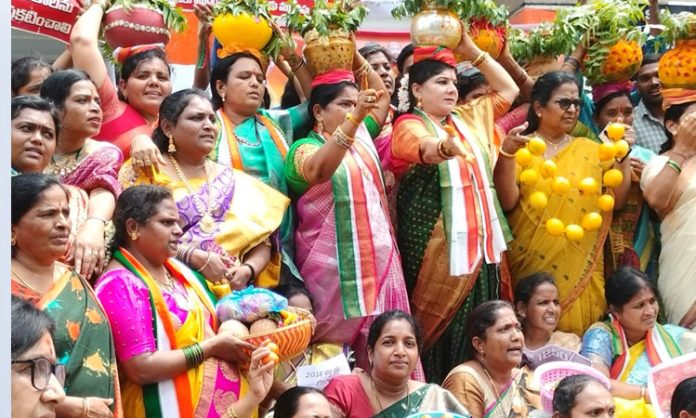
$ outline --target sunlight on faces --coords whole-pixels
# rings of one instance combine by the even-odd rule
[[[309,393],[304,395],[299,399],[297,411],[293,417],[294,418],[331,418],[332,415],[330,405],[327,399],[320,394],[314,393]]]
[[[50,418],[55,417],[55,407],[65,399],[65,394],[59,381],[54,375],[50,375],[49,386],[43,391],[36,390],[32,384],[31,364],[12,364],[11,369],[11,417],[16,418]],[[45,333],[31,348],[15,359],[24,360],[44,358],[53,363],[57,362],[53,342],[49,333]]]
[[[639,291],[636,295],[619,310],[612,308],[612,312],[617,318],[621,324],[627,331],[631,331],[637,333],[643,333],[653,328],[657,320],[657,316],[659,312],[659,306],[657,298],[652,289],[645,287]]]
[[[15,119],[11,120],[11,163],[12,167],[23,173],[40,172],[47,166],[55,150],[56,144],[56,131],[54,121],[49,112],[28,108],[23,108]]]
[[[633,106],[630,100],[627,96],[621,95],[610,100],[602,109],[596,119],[596,123],[601,132],[606,126],[606,125],[612,122],[622,123],[630,126],[633,122],[634,116]]]
[[[520,309],[521,313],[525,315],[525,327],[540,329],[550,333],[555,331],[557,326],[561,311],[559,297],[557,287],[550,283],[540,283],[535,289],[527,305]]]
[[[36,204],[21,218],[17,224],[12,226],[12,232],[16,238],[16,250],[29,254],[34,261],[39,262],[45,265],[54,262],[64,255],[67,249],[71,223],[69,216],[70,212],[66,191],[62,187],[55,185],[42,192]]]
[[[556,88],[550,98],[549,102],[544,106],[537,102],[534,103],[534,110],[539,116],[541,126],[545,126],[554,130],[561,132],[569,133],[574,128],[580,113],[580,107],[573,105],[566,110],[561,108],[558,101],[564,99],[579,100],[579,91],[576,83],[564,83]]]
[[[522,360],[522,350],[524,347],[524,336],[521,330],[521,326],[514,311],[510,308],[506,307],[498,310],[496,322],[485,331],[485,341],[474,336],[473,343],[479,352],[483,352],[486,363],[498,367],[506,366],[513,368],[520,364]]]
[[[412,87],[415,98],[421,101],[421,109],[427,113],[439,118],[447,117],[453,110],[457,103],[458,98],[457,81],[455,70],[449,68],[432,77],[422,84],[414,83]]]
[[[322,120],[325,132],[332,133],[345,121],[346,114],[355,110],[358,99],[358,91],[356,87],[352,86],[345,86],[334,100],[329,103],[325,108],[321,108],[318,104],[314,106],[313,111],[317,121]]]
[[[182,230],[178,223],[179,217],[178,209],[175,202],[171,199],[164,199],[158,205],[154,215],[142,224],[138,224],[132,219],[126,220],[126,227],[129,237],[133,233],[138,234],[138,239],[134,241],[129,238],[130,247],[136,248],[138,252],[152,263],[163,263],[168,259],[175,256],[178,246],[178,241],[182,234]]]
[[[368,349],[368,353],[373,366],[373,372],[383,380],[400,380],[407,379],[416,367],[419,355],[417,340],[413,330],[409,322],[404,319],[394,319],[385,324],[379,337],[374,347]]]
[[[226,81],[223,83],[220,79],[216,83],[216,88],[219,95],[226,98],[222,105],[240,115],[252,116],[263,103],[265,86],[264,85],[264,74],[258,62],[251,58],[243,57],[236,60],[229,70]]]
[[[119,84],[122,93],[132,107],[140,113],[154,117],[157,117],[161,103],[172,91],[172,85],[168,65],[161,59],[156,56],[150,59],[140,62],[127,80],[121,80]]]
[[[61,131],[66,132],[79,137],[90,137],[97,134],[101,128],[102,118],[101,101],[94,83],[88,80],[82,80],[75,83],[71,86],[70,91],[63,104],[62,108],[58,109],[59,115],[61,122]]]
[[[166,135],[173,137],[177,150],[177,154],[182,154],[190,156],[207,155],[213,150],[219,129],[216,123],[216,118],[211,102],[198,96],[193,95],[185,109],[181,113],[176,124],[172,124],[171,121],[163,121],[163,129]]]

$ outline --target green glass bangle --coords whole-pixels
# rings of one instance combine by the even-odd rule
[[[670,167],[674,169],[678,174],[681,174],[682,170],[681,166],[677,163],[674,161],[670,159],[671,160],[668,160],[666,164]]]

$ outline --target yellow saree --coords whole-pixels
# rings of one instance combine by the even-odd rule
[[[508,220],[514,236],[513,242],[509,244],[509,258],[514,286],[521,279],[531,274],[541,271],[552,274],[556,280],[562,307],[562,315],[559,322],[558,330],[580,335],[603,315],[606,305],[604,296],[603,247],[612,218],[611,213],[601,212],[604,221],[598,231],[586,232],[584,238],[578,242],[572,242],[563,237],[553,237],[546,231],[545,224],[549,218],[556,217],[566,224],[578,224],[586,213],[600,211],[597,205],[597,195],[582,195],[576,186],[582,178],[592,177],[601,184],[602,170],[598,157],[598,143],[584,138],[576,138],[553,158],[558,168],[557,175],[564,176],[570,181],[571,189],[563,195],[553,194],[551,190],[552,178],[541,178],[534,187],[520,187],[520,202],[508,215]],[[544,192],[549,198],[547,207],[542,210],[531,208],[528,197],[536,190]],[[540,171],[541,159],[535,159],[532,168]]]

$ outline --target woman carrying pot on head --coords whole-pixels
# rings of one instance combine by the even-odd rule
[[[266,288],[277,285],[279,278],[278,270],[280,255],[273,234],[278,228],[289,200],[280,193],[247,174],[210,160],[209,155],[215,144],[218,132],[218,127],[212,105],[203,91],[195,89],[186,89],[170,95],[163,101],[160,111],[158,127],[153,134],[153,141],[167,158],[167,163],[153,181],[146,175],[136,173],[129,161],[125,163],[118,176],[126,188],[136,184],[159,184],[172,190],[179,212],[183,233],[179,239],[178,258],[213,283],[227,282],[233,290],[243,289],[252,283]]]
[[[644,167],[655,155],[652,151],[635,144],[635,133],[632,128],[634,117],[633,105],[631,101],[631,91],[633,83],[626,81],[593,86],[592,95],[594,103],[594,123],[602,139],[608,141],[607,135],[609,131],[623,128],[624,134],[623,138],[630,146],[628,157],[630,161],[631,171],[631,183],[624,207],[613,212],[611,227],[607,240],[605,253],[611,257],[605,263],[605,275],[609,277],[618,266],[627,265],[645,271],[649,270],[652,277],[657,277],[656,232],[651,220],[649,207],[643,198],[639,183]]]
[[[522,360],[522,355],[525,343],[520,324],[511,305],[506,301],[494,300],[485,302],[473,309],[467,318],[466,329],[466,349],[465,362],[450,371],[443,383],[443,387],[448,390],[470,411],[472,418],[498,418],[527,417],[530,412],[540,407],[539,395],[528,390],[530,376],[518,367]]]
[[[611,379],[611,392],[613,396],[631,400],[649,400],[647,385],[651,369],[661,363],[686,353],[696,351],[696,333],[672,324],[661,325],[657,321],[659,310],[658,295],[657,290],[645,274],[630,267],[621,267],[607,280],[605,292],[609,315],[605,321],[596,323],[584,334],[581,354],[589,358],[595,368]]]
[[[218,59],[212,70],[210,85],[213,97],[213,103],[220,128],[219,135],[210,156],[216,162],[245,172],[285,195],[289,196],[289,188],[284,173],[284,165],[289,145],[309,128],[306,104],[285,110],[266,110],[262,108],[266,87],[265,82],[268,59],[257,50],[251,49],[238,50],[234,47],[223,47],[217,53]],[[294,263],[295,254],[293,210],[287,209],[280,230],[282,254],[282,275],[285,281],[292,277],[302,279]],[[286,61],[290,64],[296,77],[308,96],[312,75],[302,58],[297,56],[290,48],[281,51]]]
[[[258,348],[225,332],[217,333],[218,322],[215,312],[215,301],[202,278],[174,258],[181,234],[178,209],[170,191],[160,186],[140,185],[128,189],[119,197],[114,220],[116,231],[114,257],[97,283],[96,292],[104,306],[113,329],[122,380],[122,390],[125,415],[130,418],[249,417],[256,415],[258,405],[267,394],[272,382],[273,361],[264,361],[271,351],[264,346]],[[238,368],[248,364],[248,373],[242,374]]]
[[[427,384],[409,378],[419,363],[419,357],[422,346],[422,338],[420,330],[414,318],[402,311],[395,310],[382,313],[375,319],[370,328],[367,345],[370,367],[365,371],[333,378],[324,391],[331,404],[331,408],[334,418],[362,418],[366,417],[383,418],[397,418],[430,411],[456,413],[468,417],[468,410],[458,402],[452,394],[436,384]]]
[[[502,145],[494,174],[496,189],[515,238],[510,244],[508,255],[513,278],[518,279],[540,271],[552,274],[556,280],[561,304],[561,316],[558,327],[561,331],[581,334],[604,313],[604,304],[602,290],[604,286],[603,247],[612,217],[612,209],[623,207],[630,183],[630,161],[614,159],[604,162],[600,160],[600,144],[586,138],[574,137],[569,134],[577,121],[581,102],[577,81],[573,75],[558,71],[545,74],[537,80],[532,91],[532,103],[526,123],[510,131]],[[536,136],[534,150],[540,156],[534,157],[528,149],[524,151],[526,159],[516,158],[515,153],[526,146],[532,136]]]
[[[41,97],[51,101],[56,108],[61,121],[56,150],[44,172],[58,176],[64,184],[77,187],[83,190],[89,195],[88,202],[80,209],[84,212],[79,217],[81,223],[73,225],[75,235],[68,259],[74,261],[74,265],[78,272],[88,278],[95,272],[100,273],[104,266],[107,222],[111,220],[116,198],[122,189],[117,179],[117,174],[123,160],[121,152],[112,145],[92,139],[102,125],[102,111],[100,107],[100,99],[95,85],[85,72],[78,70],[63,70],[53,74],[44,81],[41,90]],[[71,205],[74,210],[77,206]]]
[[[413,65],[409,70],[407,91],[402,92],[399,111],[407,111],[395,121],[391,149],[395,158],[406,162],[411,166],[402,179],[397,198],[398,224],[410,226],[398,230],[399,245],[414,315],[424,331],[424,361],[428,381],[441,381],[449,370],[462,361],[464,349],[462,324],[473,307],[484,301],[497,298],[500,291],[500,272],[498,267],[509,236],[507,224],[498,203],[491,176],[495,156],[493,140],[494,118],[505,113],[519,92],[511,78],[497,63],[475,45],[468,34],[464,34],[455,52],[474,63],[489,80],[492,93],[462,106],[457,106],[458,97],[456,67],[453,51],[443,48],[415,48]]]
[[[696,239],[693,226],[696,222],[696,90],[664,89],[665,128],[668,139],[663,146],[661,154],[645,166],[641,180],[641,186],[645,199],[661,218],[661,251],[659,263],[659,279],[658,284],[669,322],[681,325],[691,329],[696,329],[696,282],[692,273],[696,267],[696,257],[692,256],[696,250]]]
[[[12,294],[27,300],[42,310],[55,321],[56,327],[53,337],[57,357],[66,369],[65,391],[67,396],[64,402],[57,406],[57,416],[73,418],[88,417],[122,417],[116,361],[112,333],[106,315],[86,279],[76,271],[59,261],[67,251],[71,226],[68,199],[68,193],[57,178],[38,173],[29,173],[13,177],[11,189],[11,230],[12,234],[11,287]]]
[[[577,352],[580,348],[581,338],[574,334],[558,331],[557,327],[561,311],[557,285],[554,279],[550,274],[539,272],[522,279],[515,288],[514,295],[514,304],[522,325],[525,341],[525,348],[529,350],[536,350],[549,344],[554,344]]]
[[[409,310],[399,255],[390,222],[380,164],[372,139],[387,116],[389,100],[380,77],[356,51],[353,57],[352,72],[348,70],[332,70],[315,77],[309,102],[314,128],[307,137],[295,142],[288,153],[285,169],[288,183],[297,197],[296,261],[307,288],[314,297],[316,317],[319,321],[315,335],[317,341],[350,343],[356,352],[359,367],[367,367],[365,344],[371,319],[385,310],[396,309]],[[357,76],[368,87],[359,91],[355,82]],[[371,131],[364,121],[368,116],[377,129]]]
[[[102,20],[110,0],[98,0],[90,3],[84,12],[75,23],[71,32],[70,45],[74,68],[84,70],[91,78],[97,88],[103,111],[103,125],[94,139],[110,142],[120,149],[126,159],[131,158],[138,169],[148,173],[152,176],[161,164],[165,164],[163,157],[151,140],[150,135],[156,126],[159,108],[162,100],[172,92],[171,72],[163,51],[164,45],[155,44],[116,49],[113,54],[120,67],[119,86],[114,86],[108,76],[106,66],[99,48],[99,37]]]

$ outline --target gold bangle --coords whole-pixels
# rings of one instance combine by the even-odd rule
[[[351,112],[347,112],[349,113],[346,113],[346,120],[350,121],[357,126],[359,126],[361,122],[360,122],[355,118],[354,117]]]
[[[444,144],[444,140],[440,140],[438,143],[438,148],[437,148],[439,156],[444,159],[448,160],[454,157],[454,154],[453,154],[445,149]]]
[[[239,418],[239,417],[234,409],[232,405],[230,405],[226,411],[228,417],[231,418]]]
[[[490,55],[486,52],[484,51],[483,50],[471,64],[472,66],[477,67],[481,64],[483,63],[483,61]]]
[[[347,150],[353,145],[354,139],[350,137],[342,130],[340,126],[336,128],[336,129],[332,135],[333,140],[338,146]]]
[[[508,153],[503,150],[502,147],[499,150],[499,154],[504,157],[506,158],[513,159],[515,158],[515,154]]]

